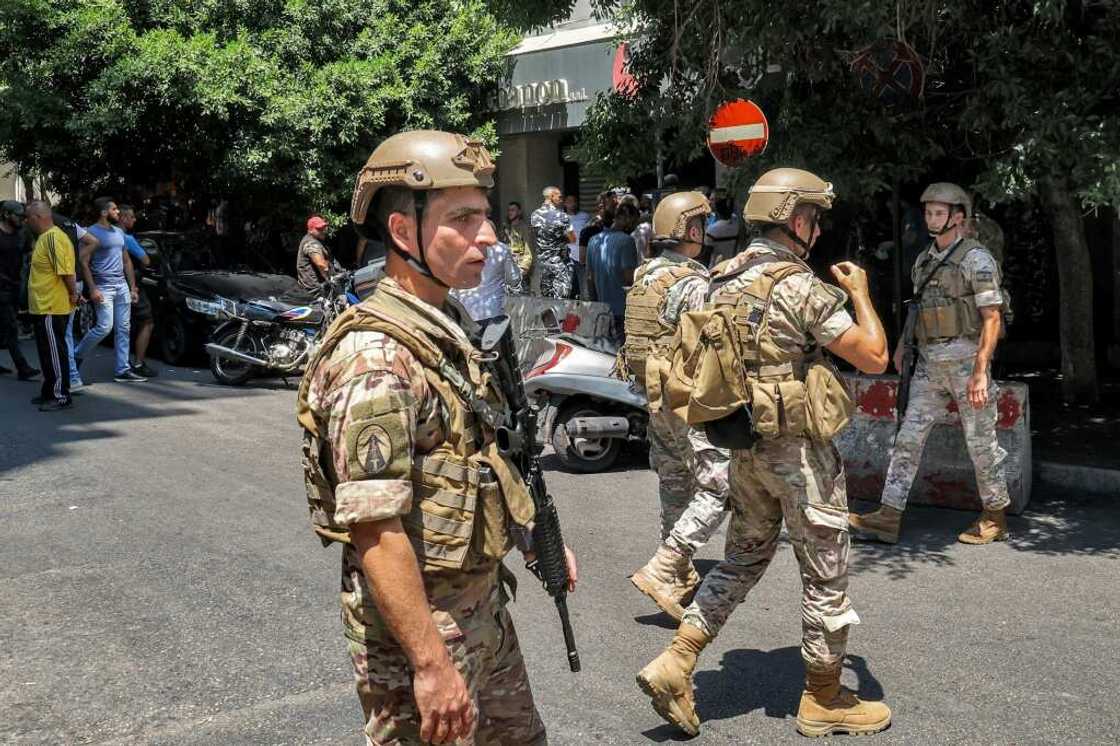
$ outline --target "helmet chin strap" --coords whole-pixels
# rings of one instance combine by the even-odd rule
[[[800,258],[806,258],[811,250],[811,245],[805,241],[792,230],[786,223],[780,226],[781,231],[797,245],[803,252]],[[815,212],[810,222],[810,238],[816,231],[819,217],[819,213]]]
[[[390,239],[387,243],[391,250],[395,252],[402,260],[418,273],[444,288],[450,288],[447,284],[434,275],[426,261],[422,228],[422,217],[427,201],[427,194],[423,191],[416,191],[414,195],[416,231],[419,259],[399,247]]]
[[[936,238],[959,226],[960,225],[950,225],[952,217],[952,209],[957,207],[957,205],[952,205],[950,211],[950,212],[941,228],[935,231],[927,229],[930,237],[932,238]]]

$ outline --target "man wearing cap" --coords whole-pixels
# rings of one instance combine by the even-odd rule
[[[23,203],[7,200],[0,204],[0,349],[5,349],[9,352],[20,380],[30,380],[39,375],[40,371],[29,364],[19,345],[18,314],[23,260],[29,249],[23,228],[25,209]],[[12,372],[7,368],[0,366],[0,374]]]
[[[326,240],[328,224],[321,216],[313,215],[306,222],[307,233],[301,240],[298,248],[296,264],[297,281],[300,287],[309,291],[318,291],[322,284],[329,278],[331,258],[329,251],[323,242]]]
[[[494,412],[507,403],[480,366],[484,363],[467,332],[474,324],[448,292],[478,286],[488,252],[498,241],[487,217],[494,165],[484,145],[459,134],[418,129],[389,137],[376,148],[357,177],[350,216],[362,236],[379,236],[387,247],[386,264],[367,298],[337,317],[307,368],[298,394],[298,419],[304,431],[303,464],[313,530],[324,543],[342,542],[341,617],[364,713],[366,744],[466,743],[536,745],[546,743],[545,729],[533,700],[515,629],[506,606],[509,574],[501,562],[513,546],[530,553],[534,504],[514,466],[496,447]],[[574,559],[569,556],[569,573],[574,587]]]
[[[913,376],[910,400],[893,449],[879,509],[869,514],[849,516],[854,536],[893,544],[899,540],[902,514],[919,467],[924,444],[934,425],[943,418],[950,404],[957,405],[983,508],[978,520],[957,538],[963,544],[985,544],[1008,539],[1005,511],[1010,502],[1004,469],[1006,452],[998,443],[996,432],[998,390],[990,375],[991,359],[1001,334],[1006,297],[1001,287],[1000,267],[990,251],[976,240],[965,235],[971,215],[971,199],[960,186],[950,183],[932,183],[921,196],[931,243],[916,260],[912,273],[918,310],[914,329],[919,356]],[[904,340],[900,340],[893,357],[900,372]]]

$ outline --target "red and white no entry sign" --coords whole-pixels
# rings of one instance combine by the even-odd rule
[[[734,167],[741,165],[746,159],[762,153],[768,143],[769,133],[768,121],[759,106],[749,100],[740,99],[725,103],[718,107],[710,119],[707,145],[713,157],[725,166]]]

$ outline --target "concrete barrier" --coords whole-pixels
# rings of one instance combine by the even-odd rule
[[[550,333],[543,328],[539,315],[547,308],[552,308],[561,324],[564,332],[578,335],[587,339],[590,345],[606,350],[612,349],[614,344],[611,334],[612,317],[609,306],[604,303],[573,300],[564,300],[524,295],[509,295],[506,301],[506,312],[510,317],[522,371],[527,371],[545,347],[543,340]]]
[[[849,497],[876,501],[880,499],[896,430],[896,401],[898,376],[868,376],[844,374],[857,407],[851,422],[838,439],[837,444],[845,463]],[[934,426],[923,453],[922,462],[909,499],[913,503],[979,511],[981,506],[977,491],[973,466],[965,445],[956,404],[951,402],[946,409],[944,419]],[[997,432],[998,441],[1008,454],[1005,468],[1011,502],[1009,512],[1016,514],[1022,512],[1030,500],[1032,484],[1032,460],[1028,387],[1023,383],[997,382],[999,386]]]

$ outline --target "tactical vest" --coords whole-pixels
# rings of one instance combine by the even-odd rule
[[[731,275],[724,274],[723,264],[714,273],[706,311],[685,313],[676,342],[673,371],[667,386],[668,400],[692,426],[730,417],[746,405],[750,407],[754,430],[762,438],[805,435],[828,442],[846,425],[854,408],[843,381],[815,343],[790,351],[777,343],[768,325],[774,287],[782,280],[812,270],[802,262],[768,258],[765,254]],[[758,277],[742,290],[728,290],[728,282],[755,266],[764,267]]]
[[[384,278],[366,301],[347,310],[332,324],[301,383],[297,405],[299,422],[304,427],[303,462],[312,527],[326,545],[333,541],[350,542],[348,529],[334,523],[335,503],[333,470],[329,447],[322,441],[327,426],[311,410],[306,396],[316,366],[328,359],[341,340],[351,332],[375,331],[386,334],[408,349],[424,367],[426,381],[443,406],[443,441],[426,454],[413,454],[411,475],[413,498],[411,511],[400,519],[423,571],[432,573],[454,571],[483,562],[500,560],[513,547],[515,535],[529,533],[536,509],[515,464],[500,454],[493,438],[494,412],[505,407],[505,400],[479,365],[481,355],[431,319],[431,310]]]
[[[652,360],[661,360],[665,357],[677,327],[662,320],[669,291],[676,283],[686,278],[702,274],[696,268],[684,263],[659,267],[660,274],[649,284],[641,283],[642,278],[649,273],[650,263],[646,263],[639,271],[633,285],[627,294],[624,321],[625,339],[621,354],[628,370],[643,387],[649,399],[652,392],[660,400],[660,379],[655,381],[657,366]]]
[[[975,301],[974,292],[969,286],[962,270],[962,264],[969,253],[983,246],[974,239],[964,238],[959,246],[955,247],[947,260],[939,267],[940,260],[932,258],[927,250],[915,278],[915,287],[921,287],[936,270],[936,274],[928,283],[918,299],[918,314],[915,328],[916,338],[920,346],[963,338],[978,341],[981,330],[981,317]],[[997,263],[995,282],[997,287],[1002,283]],[[1007,297],[1001,287],[1001,297]]]

